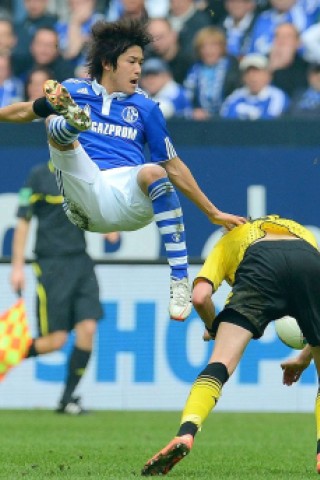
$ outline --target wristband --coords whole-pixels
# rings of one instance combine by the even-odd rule
[[[33,102],[33,110],[34,112],[38,117],[45,118],[55,113],[55,112],[48,102],[47,103],[46,97],[42,97],[37,99]]]

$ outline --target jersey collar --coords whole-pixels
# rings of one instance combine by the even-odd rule
[[[113,92],[112,94],[108,94],[108,93],[105,88],[94,79],[92,82],[92,88],[95,94],[97,95],[101,95],[106,98],[113,99],[124,99],[128,97],[128,95],[122,92]]]

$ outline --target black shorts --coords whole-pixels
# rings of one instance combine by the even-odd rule
[[[99,288],[94,269],[94,264],[91,258],[85,253],[81,253],[62,257],[39,259],[34,264],[34,269],[37,279],[37,311],[40,335],[45,335],[60,330],[71,331],[76,324],[86,319],[92,319],[97,320],[103,317],[103,313],[99,298]]]
[[[313,247],[303,240],[281,240],[279,241],[266,241],[258,242],[249,247],[236,273],[234,285],[228,302],[214,321],[214,328],[216,332],[219,322],[224,321],[239,324],[253,333],[254,339],[262,336],[265,329],[270,322],[285,315],[290,315],[296,319],[308,343],[313,346],[320,346],[320,253]]]

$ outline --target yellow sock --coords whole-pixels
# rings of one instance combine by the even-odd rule
[[[221,381],[216,378],[206,375],[199,375],[193,385],[184,409],[182,414],[181,425],[186,422],[191,422],[197,425],[198,429],[200,429],[202,424],[216,404],[220,396],[222,387]]]

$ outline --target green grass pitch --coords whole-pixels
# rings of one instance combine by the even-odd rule
[[[0,410],[1,437],[0,444],[0,455],[1,461],[0,478],[7,480],[85,479],[126,480],[141,478],[140,471],[146,460],[167,443],[176,432],[180,416],[180,412],[133,412],[95,411],[81,418],[58,415],[50,411],[16,411]],[[251,413],[226,413],[214,412],[210,416],[202,430],[197,436],[192,452],[167,475],[168,479],[229,480],[306,480],[318,477],[315,470],[315,425],[313,414]]]

